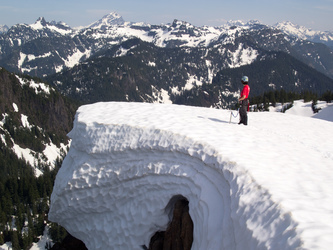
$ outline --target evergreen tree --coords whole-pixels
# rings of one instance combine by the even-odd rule
[[[38,219],[37,217],[37,222],[35,226],[35,234],[38,235],[43,235],[43,234],[45,227],[45,222],[44,224],[45,216],[43,214],[39,214]]]
[[[269,99],[266,97],[264,97],[264,111],[269,111]]]
[[[67,231],[62,227],[56,223],[51,223],[50,226],[49,232],[50,236],[54,243],[55,242],[60,242],[66,237],[67,233]]]
[[[331,103],[333,100],[333,92],[332,92],[329,90],[324,93],[323,94],[321,98],[323,98],[321,99],[327,102],[327,103]]]
[[[11,238],[12,246],[13,250],[21,250],[20,244],[19,243],[18,232],[15,230],[14,229],[11,233]]]
[[[281,89],[280,92],[279,97],[280,95],[280,99],[279,102],[283,104],[286,102],[287,102],[288,97],[287,99],[287,94],[285,90],[283,89]]]
[[[0,234],[0,245],[3,245],[4,243],[3,229],[2,231],[1,229]]]

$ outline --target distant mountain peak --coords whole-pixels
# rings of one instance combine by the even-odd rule
[[[180,20],[176,19],[174,19],[172,26],[176,27],[177,26],[182,25],[186,25],[186,26],[190,25],[193,26],[191,24],[185,21]]]
[[[110,26],[117,25],[123,25],[125,22],[121,16],[115,12],[112,12],[108,14],[102,17],[103,18],[95,22],[88,26],[88,28],[97,29],[102,29]]]
[[[56,26],[60,26],[66,28],[70,28],[68,24],[64,22],[60,21],[58,22],[53,20],[53,21],[50,22],[51,25]]]
[[[250,20],[246,22],[241,20],[231,20],[227,22],[226,26],[233,27],[235,26],[245,28],[253,28],[260,29],[265,27],[267,26],[263,24],[258,20]]]
[[[60,33],[64,35],[72,32],[72,30],[66,23],[62,22],[50,21],[52,22],[47,22],[44,17],[39,17],[35,23],[33,24],[27,25],[31,28],[35,30],[48,30],[48,31]]]
[[[285,22],[280,22],[274,25],[274,27],[281,30],[285,33],[289,35],[297,37],[303,39],[305,39],[316,42],[324,42],[329,40],[333,40],[331,39],[333,36],[333,32],[325,31],[317,31],[310,28],[306,28],[306,27],[295,24],[289,21],[283,21]],[[327,45],[331,46],[333,45],[329,44]]]
[[[6,25],[0,25],[0,35],[2,33],[6,33],[9,29],[10,28]]]
[[[39,17],[35,23],[36,24],[41,24],[42,26],[46,26],[47,24],[47,23],[44,17]]]
[[[301,26],[293,23],[289,21],[285,21],[277,23],[273,26],[275,27],[282,30],[283,31],[290,35],[299,35],[303,33],[303,34],[305,33],[312,32],[312,30]]]

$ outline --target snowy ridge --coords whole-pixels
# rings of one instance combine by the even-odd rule
[[[328,45],[332,45],[333,37],[333,32],[331,31],[320,31],[314,30],[301,26],[285,21],[287,22],[283,22],[275,24],[274,27],[279,29],[283,31],[285,34],[297,37],[301,39],[306,40],[317,42],[321,42]]]
[[[116,25],[120,25],[124,24],[124,21],[122,17],[116,13],[114,12],[111,13],[107,15],[103,16],[103,18],[95,22],[88,26],[88,28],[97,29],[102,29],[106,27]]]
[[[72,145],[57,176],[51,200],[49,219],[62,225],[73,235],[83,241],[89,249],[141,249],[141,245],[148,245],[151,237],[156,231],[165,230],[170,219],[172,202],[181,195],[189,200],[190,214],[194,224],[194,241],[191,249],[328,249],[333,242],[330,236],[333,232],[332,213],[332,174],[329,170],[333,159],[333,147],[325,138],[332,136],[332,123],[313,118],[277,113],[250,113],[250,126],[237,126],[235,119],[229,125],[230,111],[161,104],[133,103],[98,103],[79,107],[73,129],[69,135],[72,139]],[[320,131],[313,131],[314,127],[321,127]]]
[[[53,21],[50,23],[46,22],[44,18],[42,17],[41,17],[33,24],[28,25],[33,29],[36,30],[49,30],[62,35],[67,35],[72,33],[72,29],[66,24],[62,22],[55,23],[57,22]]]

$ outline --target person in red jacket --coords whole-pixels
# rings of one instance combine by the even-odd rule
[[[247,113],[249,101],[248,102],[248,97],[250,92],[250,88],[248,84],[248,78],[247,76],[243,76],[241,81],[243,85],[243,88],[241,92],[239,100],[240,104],[239,115],[240,113],[240,122],[237,124],[242,124],[247,125],[248,123],[248,118]]]

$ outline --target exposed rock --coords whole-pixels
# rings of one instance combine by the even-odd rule
[[[61,243],[57,243],[49,250],[88,250],[85,245],[82,241],[76,238],[69,234],[68,234]]]
[[[193,240],[193,223],[189,213],[189,208],[187,199],[181,199],[176,202],[174,208],[173,214],[173,218],[166,231],[164,232],[156,232],[154,236],[151,239],[149,246],[149,250],[162,250],[160,249],[167,250],[187,250],[191,249],[192,244]]]

